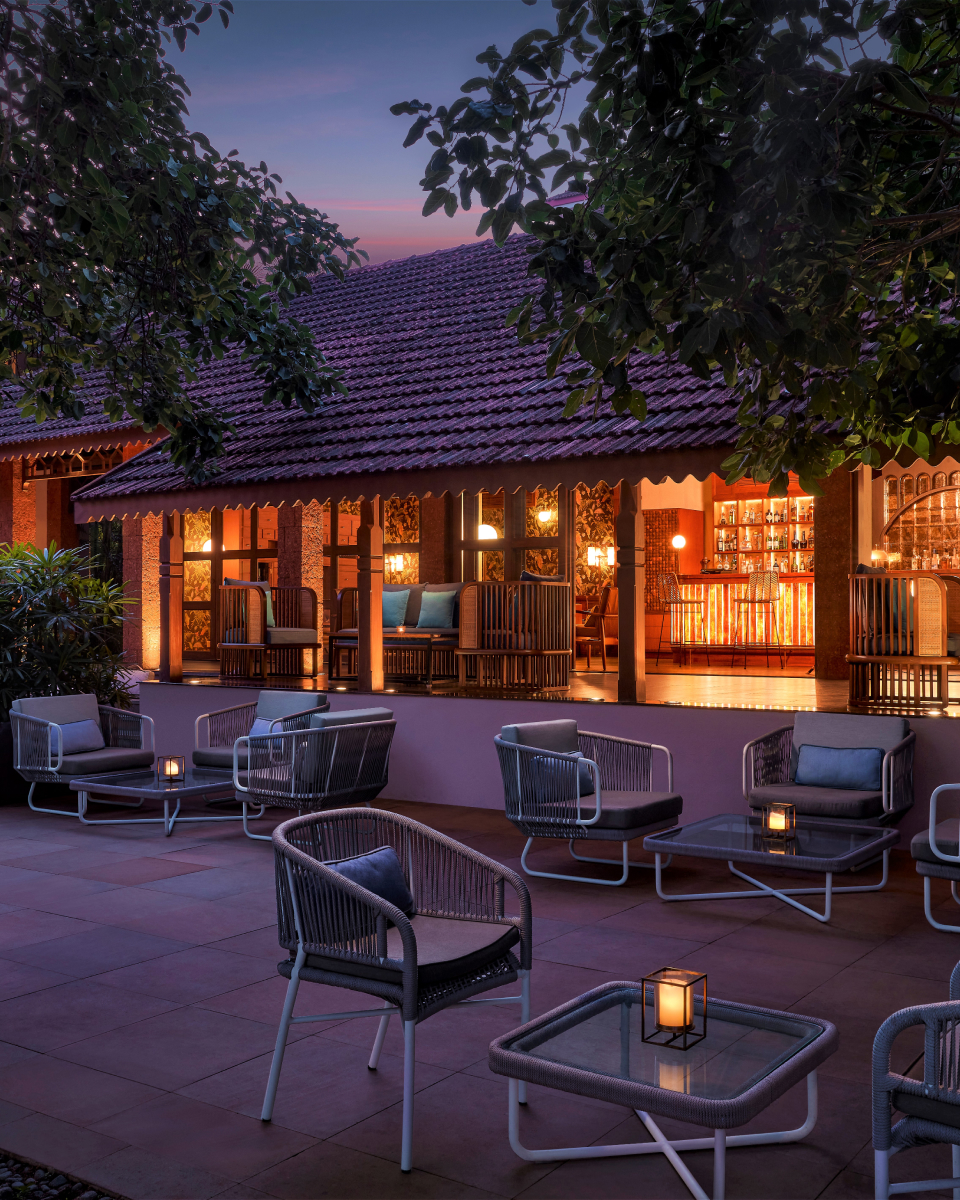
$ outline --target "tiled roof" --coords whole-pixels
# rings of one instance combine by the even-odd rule
[[[583,410],[571,419],[562,416],[565,397],[562,379],[544,380],[545,346],[519,346],[513,329],[504,328],[505,313],[537,284],[526,277],[527,239],[516,235],[500,250],[490,240],[350,271],[344,283],[329,277],[318,278],[311,294],[294,302],[291,312],[310,326],[329,361],[344,370],[349,396],[331,399],[315,415],[260,403],[261,384],[236,354],[203,368],[193,394],[232,413],[236,426],[211,487],[241,487],[262,483],[584,458],[727,447],[735,440],[737,403],[719,376],[708,384],[662,358],[644,359],[632,372],[646,394],[651,415],[642,426],[632,417]],[[84,488],[83,500],[184,490],[184,479],[167,457],[152,449]]]
[[[132,419],[118,423],[111,422],[104,415],[101,404],[105,389],[94,385],[85,389],[82,396],[86,412],[79,420],[61,417],[40,423],[22,416],[13,399],[15,389],[9,388],[0,394],[0,458],[7,458],[25,453],[44,453],[47,446],[51,451],[64,449],[83,450],[125,443],[141,430],[139,424]]]

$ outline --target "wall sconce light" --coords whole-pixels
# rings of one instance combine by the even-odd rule
[[[185,777],[185,759],[181,756],[158,756],[157,761],[157,773],[159,782],[170,784],[182,782]]]
[[[591,567],[599,567],[603,565],[612,566],[616,565],[616,552],[615,547],[595,547],[591,546],[587,548],[587,565]]]
[[[497,540],[499,536],[495,528],[488,524],[480,524],[478,530],[478,540]]]
[[[404,557],[402,554],[386,555],[386,567],[388,571],[395,572],[402,572],[404,568]]]
[[[671,543],[672,547],[678,550],[683,549],[686,545],[686,539],[681,533],[673,536]]]
[[[202,546],[202,552],[207,553],[212,551],[212,539],[207,539]]]
[[[786,840],[795,837],[795,805],[785,802],[775,802],[763,806],[763,833],[765,837]]]
[[[538,519],[540,523],[546,523],[554,519],[556,514],[550,510],[543,510],[538,513]]]
[[[706,975],[695,971],[665,967],[642,979],[644,1001],[641,1020],[641,1041],[662,1045],[669,1045],[676,1049],[687,1050],[706,1036]],[[652,991],[652,1026],[648,1033],[647,996]],[[695,998],[698,994],[700,999],[700,1013],[696,1012]]]

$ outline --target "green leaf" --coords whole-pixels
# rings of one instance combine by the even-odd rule
[[[615,343],[599,324],[583,321],[576,330],[575,342],[576,348],[581,357],[598,369],[604,369],[615,353]]]

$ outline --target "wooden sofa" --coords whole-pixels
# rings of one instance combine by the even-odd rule
[[[561,582],[504,582],[484,581],[465,584],[460,599],[460,637],[457,651],[460,683],[486,687],[555,690],[568,687],[573,648],[571,584]]]
[[[263,679],[269,675],[318,675],[321,644],[318,629],[318,605],[316,591],[306,587],[273,587],[252,583],[226,584],[220,587],[219,651],[221,676]],[[311,658],[311,669],[304,672],[304,651]],[[270,612],[266,603],[267,591],[270,596],[273,624],[269,620]]]
[[[951,619],[960,626],[960,580],[925,571],[886,571],[850,575],[850,603],[849,702],[852,708],[942,709],[948,701],[948,670],[960,666],[959,639],[950,629]]]

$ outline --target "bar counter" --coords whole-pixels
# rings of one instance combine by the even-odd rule
[[[671,619],[671,644],[687,643],[732,646],[737,622],[737,599],[746,596],[749,575],[729,572],[679,576],[684,599],[702,601],[705,632],[701,630],[699,608],[685,608],[681,638],[680,617],[674,609]],[[814,576],[810,573],[780,575],[780,596],[774,607],[782,646],[812,653],[814,645]],[[768,642],[776,644],[776,633],[768,605],[743,606],[738,642],[756,645]]]

